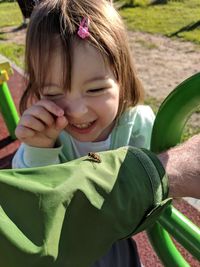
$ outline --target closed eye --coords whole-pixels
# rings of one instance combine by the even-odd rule
[[[107,89],[105,88],[95,88],[97,89],[92,89],[86,91],[89,93],[100,93],[105,91]]]
[[[52,100],[55,99],[59,99],[63,97],[65,95],[61,94],[55,94],[57,95],[51,94],[47,94],[43,95],[43,98]]]

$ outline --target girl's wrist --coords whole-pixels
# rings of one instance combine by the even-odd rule
[[[29,142],[24,142],[23,140],[23,144],[24,143],[28,146],[38,148],[45,149],[45,148],[49,149],[47,148],[52,148],[56,147],[56,140],[52,140],[48,139],[50,140],[41,140],[38,142],[34,142],[34,139],[32,143],[31,141]]]
[[[55,164],[61,163],[59,161],[59,155],[62,149],[62,146],[58,146],[55,148],[48,148],[34,147],[29,145],[23,144],[23,160],[26,166],[29,167],[37,167],[50,165]]]

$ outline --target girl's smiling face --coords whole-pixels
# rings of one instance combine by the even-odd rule
[[[115,123],[116,116],[118,111],[119,103],[120,89],[110,66],[106,62],[100,52],[95,48],[86,42],[74,41],[73,48],[71,86],[70,91],[65,90],[61,87],[62,69],[62,51],[58,49],[53,58],[49,78],[45,84],[42,97],[43,98],[53,101],[64,110],[64,113],[68,121],[68,126],[64,129],[74,138],[83,142],[92,142],[105,140],[110,133]]]

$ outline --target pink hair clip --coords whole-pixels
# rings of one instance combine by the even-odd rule
[[[88,27],[90,22],[89,19],[89,18],[84,17],[81,22],[79,26],[78,32],[77,33],[80,38],[84,39],[86,38],[90,35]]]

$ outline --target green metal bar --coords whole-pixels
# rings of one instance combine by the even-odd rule
[[[6,82],[2,82],[4,83],[0,84],[0,110],[2,114],[4,120],[10,135],[12,139],[16,139],[15,134],[15,129],[18,123],[19,119],[19,117],[14,103],[8,87]]]
[[[188,119],[195,109],[199,106],[200,100],[200,73],[198,73],[181,83],[165,100],[162,104],[157,114],[153,129],[151,143],[151,150],[156,153],[159,153],[175,145],[180,142],[183,129]],[[189,266],[188,265],[176,248],[167,232],[162,227],[158,222],[148,230],[148,236],[156,252],[165,266],[170,267],[175,266],[182,267]],[[194,229],[193,224],[185,221],[182,221],[183,217],[179,216],[174,209],[171,208],[172,214],[169,218],[164,213],[159,220],[166,229],[179,240],[179,242],[189,250],[193,255],[199,259],[200,256],[198,248],[199,244],[199,237],[195,237],[195,232],[200,233]],[[189,244],[183,236],[186,234]],[[176,229],[177,228],[181,231],[178,233]],[[191,245],[194,241],[195,244]]]
[[[198,73],[186,80],[178,86],[175,90],[171,92],[161,105],[157,114],[153,128],[151,143],[151,150],[156,153],[159,153],[169,148],[174,146],[180,142],[183,130],[188,120],[194,111],[200,104],[200,73]]]
[[[168,206],[158,221],[168,232],[170,234],[185,248],[196,258],[200,261],[200,229],[194,224],[186,217],[176,209],[172,206]]]
[[[190,266],[185,260],[179,252],[175,246],[171,238],[166,230],[165,230],[157,221],[147,232],[149,240],[150,240],[152,246],[156,252],[156,253],[162,262],[165,267],[170,267],[174,266],[179,267],[188,267]]]

